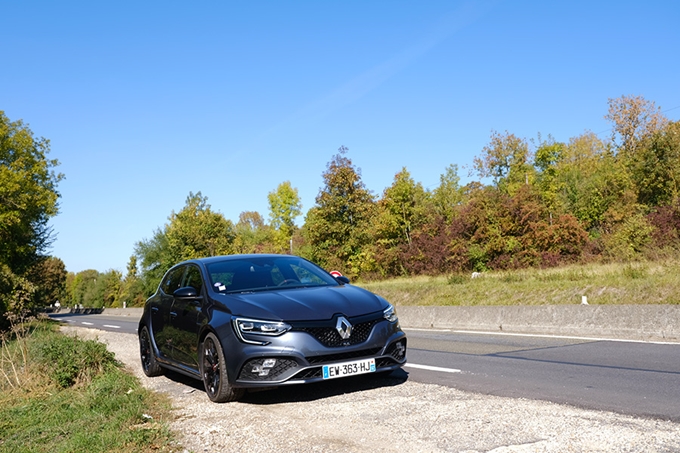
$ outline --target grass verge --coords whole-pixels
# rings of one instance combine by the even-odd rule
[[[3,336],[0,384],[0,452],[142,452],[175,451],[172,435],[165,422],[171,420],[171,409],[168,399],[143,388],[135,377],[126,372],[102,343],[61,335],[49,321],[41,321]]]
[[[680,304],[680,263],[669,260],[662,262],[643,262],[623,264],[600,264],[576,265],[558,268],[494,272],[486,272],[473,279],[471,274],[457,274],[446,276],[401,278],[376,282],[362,282],[357,284],[384,297],[393,304],[410,306],[459,305],[457,306],[580,304],[585,295],[589,304]]]

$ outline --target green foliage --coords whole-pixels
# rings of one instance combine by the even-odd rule
[[[221,213],[214,212],[207,203],[207,198],[200,193],[194,194],[190,192],[184,208],[177,213],[172,212],[164,229],[157,229],[151,239],[138,242],[135,247],[135,255],[139,258],[146,296],[150,295],[156,288],[165,272],[175,264],[184,260],[219,255],[226,255],[234,252],[233,245],[236,236],[233,223],[225,218]]]
[[[680,196],[680,122],[673,122],[661,130],[657,131],[646,137],[643,143],[638,147],[637,152],[628,159],[627,164],[637,195],[638,203],[650,206],[663,206],[671,203]]]
[[[302,206],[297,189],[292,187],[290,181],[285,181],[278,186],[276,190],[269,193],[268,196],[271,224],[272,227],[280,232],[283,240],[286,242],[292,237],[295,230],[295,219],[301,215],[301,210]]]
[[[490,140],[472,166],[481,178],[492,178],[490,186],[474,180],[461,188],[457,165],[449,165],[440,177],[440,184],[430,193],[403,168],[377,201],[363,183],[360,172],[347,156],[347,148],[341,147],[322,173],[324,183],[300,230],[293,224],[301,209],[297,192],[287,180],[268,195],[271,224],[267,226],[258,212],[243,212],[236,226],[211,211],[203,196],[190,194],[185,208],[177,214],[173,213],[165,227],[156,231],[152,239],[139,242],[135,249],[141,268],[140,284],[133,279],[122,284],[118,300],[143,286],[146,294],[152,293],[165,270],[182,259],[224,253],[288,252],[292,240],[294,252],[329,268],[335,268],[354,278],[381,278],[408,275],[448,275],[464,272],[554,266],[591,260],[626,260],[671,254],[680,249],[680,194],[677,182],[680,178],[680,123],[667,121],[653,103],[640,97],[626,96],[609,101],[608,119],[612,124],[611,140],[606,142],[590,131],[561,144],[550,136],[529,142],[509,132],[492,131]]]
[[[33,349],[30,353],[36,364],[41,367],[43,372],[59,387],[64,388],[91,382],[95,377],[109,370],[117,365],[114,355],[106,349],[105,344],[92,340],[82,340],[75,337],[60,335],[55,335],[42,331],[37,339]]]
[[[491,177],[496,187],[503,192],[513,195],[521,186],[533,181],[535,171],[530,162],[530,154],[527,141],[507,132],[503,135],[493,130],[491,137],[491,142],[483,148],[482,155],[474,159],[474,168],[482,178]]]
[[[328,164],[326,170],[323,174],[324,186],[316,197],[316,205],[308,211],[305,222],[305,236],[310,245],[313,259],[328,268],[349,268],[350,259],[354,261],[353,269],[361,269],[363,261],[357,262],[357,258],[372,240],[368,232],[369,223],[375,211],[375,203],[371,194],[361,180],[360,171],[354,167],[351,160],[344,155],[348,149],[341,147],[339,152]]]
[[[239,221],[235,226],[235,238],[232,246],[235,253],[245,254],[256,253],[281,252],[280,244],[278,250],[276,243],[276,232],[271,226],[266,224],[260,214],[254,211],[246,211],[239,214]]]
[[[5,326],[4,314],[9,310],[16,310],[16,314],[24,310],[32,310],[36,308],[40,297],[45,295],[53,289],[46,286],[43,290],[31,283],[28,273],[33,266],[38,266],[42,254],[49,246],[53,239],[48,222],[50,218],[57,214],[59,194],[55,188],[64,175],[54,173],[53,168],[59,164],[57,160],[48,159],[49,141],[43,138],[35,138],[31,130],[19,120],[15,122],[10,121],[3,111],[0,111],[0,330]]]
[[[188,259],[227,254],[231,253],[231,247],[234,237],[233,224],[220,213],[213,212],[207,202],[207,197],[202,196],[200,192],[194,195],[191,191],[187,198],[185,207],[177,213],[172,213],[167,224],[165,233],[171,259],[174,263]]]
[[[617,225],[615,230],[611,234],[607,236],[605,240],[607,248],[607,253],[616,258],[626,260],[632,259],[641,254],[652,239],[653,228],[646,217],[638,213],[626,217],[624,221]]]
[[[40,323],[26,335],[2,344],[2,357],[8,356],[5,351],[21,341],[28,345],[28,354],[16,356],[11,366],[25,375],[20,389],[3,387],[0,396],[0,450],[16,452],[49,452],[58,451],[81,452],[147,452],[172,449],[172,435],[163,420],[170,416],[170,407],[166,398],[143,389],[135,378],[121,369],[102,343],[64,336]]]
[[[432,200],[436,213],[444,218],[446,222],[450,222],[453,218],[456,211],[456,207],[460,205],[463,201],[463,192],[460,186],[460,178],[458,175],[458,166],[454,164],[447,166],[445,173],[440,176],[440,185],[432,192]]]
[[[35,296],[35,305],[44,307],[52,305],[58,301],[64,301],[65,297],[65,286],[67,274],[66,268],[64,263],[61,259],[54,257],[41,257],[31,268],[28,272],[28,279],[33,282],[37,289]]]
[[[7,328],[9,324],[5,314],[21,314],[32,309],[33,296],[36,291],[36,287],[29,281],[25,278],[17,275],[4,263],[0,263],[0,332]]]
[[[31,130],[20,121],[12,122],[0,110],[0,262],[9,266],[12,271],[20,275],[36,261],[40,253],[50,245],[52,239],[50,229],[47,223],[49,218],[57,214],[59,194],[55,188],[64,175],[54,173],[53,168],[59,164],[57,160],[46,159],[49,152],[49,141],[43,138],[35,138]]]

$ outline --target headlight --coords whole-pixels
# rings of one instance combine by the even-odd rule
[[[388,307],[388,308],[384,310],[383,314],[384,318],[388,320],[390,322],[394,322],[398,321],[398,319],[395,308],[390,303]]]
[[[265,344],[268,342],[258,341],[247,340],[243,335],[254,335],[277,336],[282,334],[291,329],[291,326],[283,322],[259,320],[243,318],[235,318],[233,321],[235,331],[241,341],[252,344]]]

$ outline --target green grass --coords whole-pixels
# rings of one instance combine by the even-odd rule
[[[577,265],[558,268],[495,272],[486,272],[477,278],[471,278],[471,273],[434,277],[413,277],[374,282],[361,282],[357,284],[378,294],[397,305],[417,306],[448,305],[468,306],[491,305],[526,305],[581,304],[582,296],[586,296],[589,304],[680,304],[680,263],[669,260],[662,262],[644,262],[624,264],[599,264]]]
[[[175,451],[173,439],[166,422],[171,416],[171,408],[167,399],[144,389],[136,378],[123,370],[103,344],[65,336],[43,322],[41,326],[11,338],[5,336],[2,346],[2,373],[0,377],[0,452],[132,452]]]

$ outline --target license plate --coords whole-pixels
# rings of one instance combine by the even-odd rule
[[[355,361],[323,366],[323,378],[328,379],[374,372],[376,371],[375,363],[375,359],[364,359]]]

